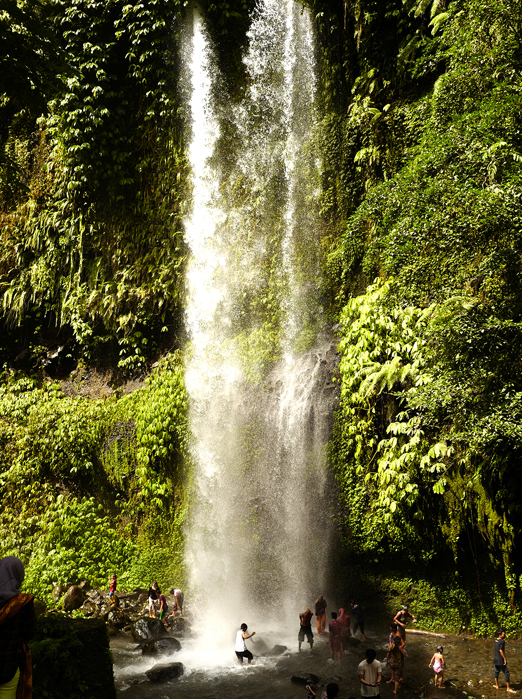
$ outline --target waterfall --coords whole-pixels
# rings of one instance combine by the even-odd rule
[[[193,177],[193,210],[184,225],[191,255],[187,273],[186,323],[191,343],[187,350],[186,381],[189,395],[194,479],[186,549],[192,599],[202,639],[211,637],[212,653],[219,645],[225,658],[233,659],[231,637],[241,622],[297,633],[298,613],[311,605],[326,584],[332,528],[325,450],[337,393],[331,378],[333,342],[327,335],[321,301],[319,226],[317,214],[318,165],[312,144],[315,81],[312,27],[308,12],[292,0],[262,0],[252,20],[244,66],[247,87],[241,99],[227,99],[203,20],[195,9],[187,43],[185,66],[191,126],[189,158]]]

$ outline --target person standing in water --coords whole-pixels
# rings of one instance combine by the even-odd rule
[[[404,653],[404,645],[399,634],[393,636],[388,648],[386,663],[386,665],[390,667],[392,672],[391,679],[388,681],[394,683],[394,688],[393,693],[397,695],[400,684],[400,680],[402,679],[402,672]]]
[[[361,662],[358,667],[358,670],[362,697],[379,697],[379,685],[381,681],[381,664],[376,658],[376,652],[372,649],[368,649],[366,652],[366,659]]]
[[[356,633],[358,628],[360,628],[362,639],[366,641],[366,637],[364,631],[364,619],[362,610],[360,605],[354,601],[352,601],[351,604],[352,611],[355,618],[355,622],[353,630],[353,637]]]
[[[315,614],[317,622],[317,633],[320,637],[324,631],[326,626],[326,612],[327,602],[321,594],[317,599],[315,603]]]
[[[337,653],[339,662],[342,660],[342,630],[341,623],[338,621],[336,612],[331,612],[331,617],[332,619],[329,623],[329,636],[328,640],[331,650],[330,655],[332,660],[334,660],[334,654]]]
[[[236,655],[239,661],[243,663],[244,658],[248,658],[248,664],[251,664],[253,657],[252,653],[247,649],[245,641],[255,635],[255,631],[250,634],[247,634],[247,624],[243,623],[240,628],[237,632],[236,637],[235,649]]]
[[[310,644],[310,649],[313,653],[313,635],[311,627],[311,622],[313,614],[308,607],[304,612],[299,615],[300,621],[300,627],[298,637],[298,650],[301,651],[301,645],[306,635],[308,643]]]
[[[19,589],[24,579],[25,573],[22,561],[13,555],[0,559],[0,696],[4,699],[15,699],[16,695],[25,699],[32,699],[32,670],[31,655],[27,644],[34,636],[36,629],[36,619],[33,598],[31,594],[21,593]]]
[[[405,643],[406,638],[406,624],[410,618],[413,622],[417,621],[411,612],[408,611],[408,606],[404,605],[401,610],[398,611],[393,620],[398,625],[398,629],[402,639],[403,639]]]
[[[505,643],[506,633],[504,629],[501,628],[496,631],[496,638],[494,642],[494,671],[495,689],[499,689],[498,678],[500,671],[503,671],[506,683],[506,688],[508,692],[515,693],[515,691],[510,686],[510,674],[507,667],[507,661],[505,653]]]
[[[343,652],[349,652],[349,639],[351,634],[350,631],[350,617],[346,612],[344,608],[340,608],[339,613],[337,618],[341,626],[342,648]]]
[[[399,644],[403,651],[400,658],[401,662],[400,671],[400,676],[399,681],[402,681],[404,678],[404,661],[406,654],[404,649],[405,643],[400,634],[398,625],[394,621],[390,624],[389,647],[393,646],[396,638],[399,640]],[[391,682],[394,680],[390,680],[387,682]]]
[[[436,688],[438,683],[439,688],[442,689],[443,675],[445,667],[445,661],[443,655],[443,647],[439,645],[436,650],[436,652],[433,656],[428,667],[433,668],[435,675],[434,683]]]

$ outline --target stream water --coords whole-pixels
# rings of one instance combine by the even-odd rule
[[[288,651],[278,658],[256,657],[257,645],[247,642],[255,656],[252,666],[242,666],[236,661],[233,651],[233,638],[229,639],[226,657],[216,647],[212,662],[212,656],[202,659],[196,646],[189,638],[182,642],[184,648],[170,657],[153,660],[141,658],[141,651],[123,635],[112,640],[118,696],[122,699],[276,699],[306,699],[305,688],[290,681],[292,676],[306,677],[309,672],[320,677],[321,692],[329,681],[337,682],[341,688],[340,698],[360,697],[357,667],[368,647],[375,648],[379,660],[385,660],[387,632],[384,626],[370,627],[367,633],[367,641],[343,656],[341,664],[330,660],[329,648],[323,637],[315,640],[315,654],[310,654],[308,644],[304,644],[301,652],[297,653],[297,636],[298,626],[294,623],[291,633],[276,632],[264,627],[257,627],[256,638],[271,647],[276,643],[288,646]],[[501,689],[496,691],[493,686],[493,640],[449,636],[445,639],[409,634],[407,638],[407,657],[405,665],[405,680],[398,694],[405,699],[426,699],[474,697],[478,699],[507,696],[502,673],[499,681]],[[154,664],[159,662],[180,661],[185,665],[185,675],[177,681],[161,685],[151,684],[143,673]],[[506,651],[511,674],[511,687],[522,691],[522,643],[507,640]],[[432,671],[427,667],[438,643],[443,645],[447,667],[444,690],[434,689]],[[394,697],[392,683],[381,686],[381,697]],[[386,667],[383,672],[387,680],[391,674]]]

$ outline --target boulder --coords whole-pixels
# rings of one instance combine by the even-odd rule
[[[285,652],[287,651],[287,647],[282,645],[275,645],[270,651],[267,655],[273,656],[277,656],[281,655]]]
[[[184,669],[183,663],[178,662],[173,663],[157,664],[145,673],[151,682],[164,682],[178,678],[183,675]]]
[[[309,674],[307,677],[291,676],[291,682],[304,686],[310,684],[317,685],[321,679],[319,677],[313,674]]]
[[[84,600],[84,595],[83,590],[76,585],[71,585],[67,592],[65,594],[63,598],[63,609],[70,612],[80,608],[83,604]]]
[[[128,616],[118,609],[113,609],[108,614],[107,621],[118,629],[121,629],[129,624],[130,620]]]
[[[101,605],[104,600],[103,596],[102,596],[98,590],[90,590],[88,593],[88,598],[98,605]]]
[[[87,592],[91,590],[92,589],[89,581],[87,580],[81,580],[78,586],[85,592]]]
[[[134,639],[138,642],[144,642],[157,639],[162,638],[168,635],[164,625],[159,619],[148,617],[142,617],[133,623],[132,628],[132,634]]]
[[[64,585],[59,584],[55,584],[52,591],[52,598],[55,605],[59,604],[58,603],[65,593],[67,589]]]
[[[255,654],[258,656],[267,654],[269,650],[269,648],[266,642],[261,638],[257,638],[257,634],[256,636],[255,643]]]
[[[177,617],[173,618],[170,618],[169,621],[171,628],[176,632],[182,633],[186,632],[189,628],[190,624],[185,617]]]
[[[304,686],[306,686],[308,683],[307,679],[302,677],[296,676],[292,676],[291,678],[291,682],[297,684]]]
[[[144,593],[140,593],[137,599],[137,602],[141,604],[147,602],[148,598],[148,596],[147,592],[142,592]]]
[[[161,654],[166,654],[179,651],[181,650],[181,644],[176,638],[167,637],[153,641],[150,641],[145,644],[142,649],[142,654],[147,656]]]
[[[83,604],[81,608],[80,608],[85,617],[94,616],[97,614],[98,608],[96,604],[92,601],[88,599]]]
[[[107,631],[109,636],[112,637],[117,635],[120,633],[120,629],[113,624],[109,622],[107,625]]]

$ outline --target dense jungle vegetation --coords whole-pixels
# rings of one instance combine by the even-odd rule
[[[521,628],[521,489],[518,468],[522,447],[521,313],[522,309],[522,4],[511,0],[306,0],[316,27],[318,62],[318,121],[315,139],[321,154],[323,254],[330,324],[340,323],[341,401],[331,446],[331,462],[340,487],[339,523],[350,568],[380,581],[391,602],[413,599],[425,625],[464,626],[485,634],[501,619],[511,632]],[[85,577],[100,585],[115,570],[123,587],[146,583],[153,568],[162,584],[183,580],[182,535],[189,481],[187,402],[183,379],[183,273],[186,256],[182,220],[190,204],[190,175],[187,165],[179,47],[186,6],[177,0],[0,0],[0,295],[0,357],[3,372],[0,393],[0,554],[17,553],[28,563],[28,585],[48,601],[52,582]],[[241,59],[253,3],[243,0],[209,0],[203,5],[232,100],[243,89]],[[81,393],[81,383],[93,368],[110,373],[110,396],[91,398]],[[147,375],[147,381],[130,393],[125,382]]]

